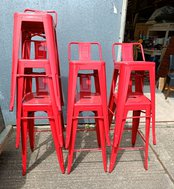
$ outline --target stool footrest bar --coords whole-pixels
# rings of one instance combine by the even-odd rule
[[[142,147],[120,147],[119,150],[144,150],[146,148]]]
[[[85,148],[87,149],[74,149],[74,152],[89,151],[101,151],[101,148],[95,148],[91,149]]]

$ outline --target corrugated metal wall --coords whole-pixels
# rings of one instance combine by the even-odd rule
[[[63,87],[63,91],[66,102],[67,92],[67,76],[68,72],[67,51],[67,44],[71,41],[97,41],[101,43],[103,50],[103,58],[106,62],[107,66],[107,79],[108,87],[109,89],[111,78],[113,65],[112,63],[111,50],[111,46],[113,42],[119,41],[121,23],[121,19],[122,13],[121,13],[123,1],[117,0],[1,0],[0,3],[0,103],[5,121],[6,125],[9,124],[15,124],[15,112],[11,113],[8,111],[9,104],[11,69],[12,45],[13,17],[14,12],[21,12],[26,8],[30,8],[44,10],[56,10],[58,13],[58,20],[57,35],[59,50],[59,54]],[[66,103],[65,105],[65,111],[66,109]]]

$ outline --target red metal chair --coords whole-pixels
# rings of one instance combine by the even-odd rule
[[[118,150],[127,148],[119,148],[120,142],[121,141],[128,110],[129,111],[133,111],[133,115],[131,118],[133,119],[132,128],[132,145],[135,145],[137,133],[138,133],[139,121],[141,117],[144,117],[146,121],[145,132],[145,138],[141,135],[140,135],[145,142],[145,146],[140,148],[136,147],[130,149],[145,149],[145,156],[144,165],[145,169],[148,169],[148,152],[149,136],[150,122],[150,118],[152,118],[152,124],[155,118],[155,62],[137,61],[123,61],[117,62],[113,56],[114,60],[114,74],[111,87],[115,86],[111,91],[110,97],[114,97],[114,103],[116,107],[115,118],[115,123],[113,143],[110,160],[109,173],[113,170],[118,152]],[[143,80],[142,73],[146,71],[149,73],[150,87],[150,99],[146,97],[143,91],[144,82]],[[141,83],[138,85],[135,81],[135,89],[137,85],[141,90],[140,91],[136,90],[132,92],[130,89],[130,80],[132,72],[136,72],[135,77],[138,77],[138,79],[141,79]],[[145,116],[140,116],[141,111],[145,111]],[[118,92],[115,91],[118,85]],[[136,74],[140,72],[140,76]],[[114,48],[115,43],[112,47]],[[152,126],[153,130],[154,126]]]
[[[145,58],[143,48],[141,44],[139,43],[114,43],[113,46],[112,51],[114,64],[118,61],[129,61],[140,62],[136,60],[138,50],[141,55],[142,59],[142,61],[145,61]],[[145,78],[147,78],[147,73],[146,75],[145,71],[138,71],[131,73],[130,82],[129,80],[128,94],[132,95],[133,91],[137,93],[142,93],[143,95],[143,83]],[[108,106],[109,110],[108,117],[109,115],[109,125],[111,125],[114,114],[113,114],[116,110],[115,93],[116,93],[115,89],[116,85],[115,81],[117,80],[117,76],[118,76],[115,71],[114,71],[111,85],[109,102]],[[155,124],[155,103],[153,100],[152,105],[153,103],[152,110],[152,128],[153,144],[156,144]],[[132,82],[135,82],[135,85],[133,90]],[[117,57],[115,52],[117,49],[118,55],[117,53]]]
[[[83,118],[79,116],[79,112],[90,111],[95,113],[94,119],[96,120],[96,128],[98,144],[102,151],[104,169],[106,172],[107,166],[106,153],[106,149],[105,138],[109,144],[110,142],[109,136],[108,121],[107,101],[106,90],[106,83],[105,62],[102,60],[101,47],[99,43],[93,42],[94,43],[86,42],[71,42],[68,49],[69,67],[68,93],[67,119],[66,140],[66,147],[69,151],[68,156],[68,173],[70,173],[73,159],[73,153],[78,150],[74,150],[77,127],[78,118]],[[77,60],[72,60],[71,55],[71,45],[78,45],[79,59]],[[97,46],[99,50],[99,60],[93,60],[91,57],[91,50],[92,46]],[[91,77],[94,77],[95,92],[91,92]],[[77,94],[76,89],[78,78],[79,77],[80,86],[80,90]],[[92,73],[84,73],[80,73],[80,71],[92,71]],[[89,116],[85,118],[90,118]],[[85,150],[90,150],[89,148]]]

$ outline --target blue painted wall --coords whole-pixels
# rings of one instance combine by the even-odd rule
[[[122,1],[118,0],[1,0],[0,3],[0,103],[5,121],[6,125],[9,124],[15,124],[15,112],[10,113],[8,109],[9,105],[10,85],[11,71],[12,44],[13,16],[14,12],[22,12],[26,8],[30,8],[42,10],[56,10],[58,13],[58,21],[57,34],[59,50],[59,54],[63,86],[63,90],[66,101],[67,85],[68,64],[67,59],[67,44],[71,41],[97,41],[102,44],[103,54],[103,58],[106,62],[107,72],[107,78],[108,88],[109,90],[112,73],[113,66],[112,62],[111,51],[111,46],[113,42],[119,41],[121,19]],[[65,112],[66,110],[66,103],[65,105]]]

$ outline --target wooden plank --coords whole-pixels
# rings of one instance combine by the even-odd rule
[[[169,71],[169,56],[172,54],[174,54],[174,47],[173,49],[174,45],[174,37],[171,37],[169,44],[167,47],[167,48],[162,58],[161,57],[161,61],[158,69],[157,76],[157,78],[162,77],[166,77]]]

